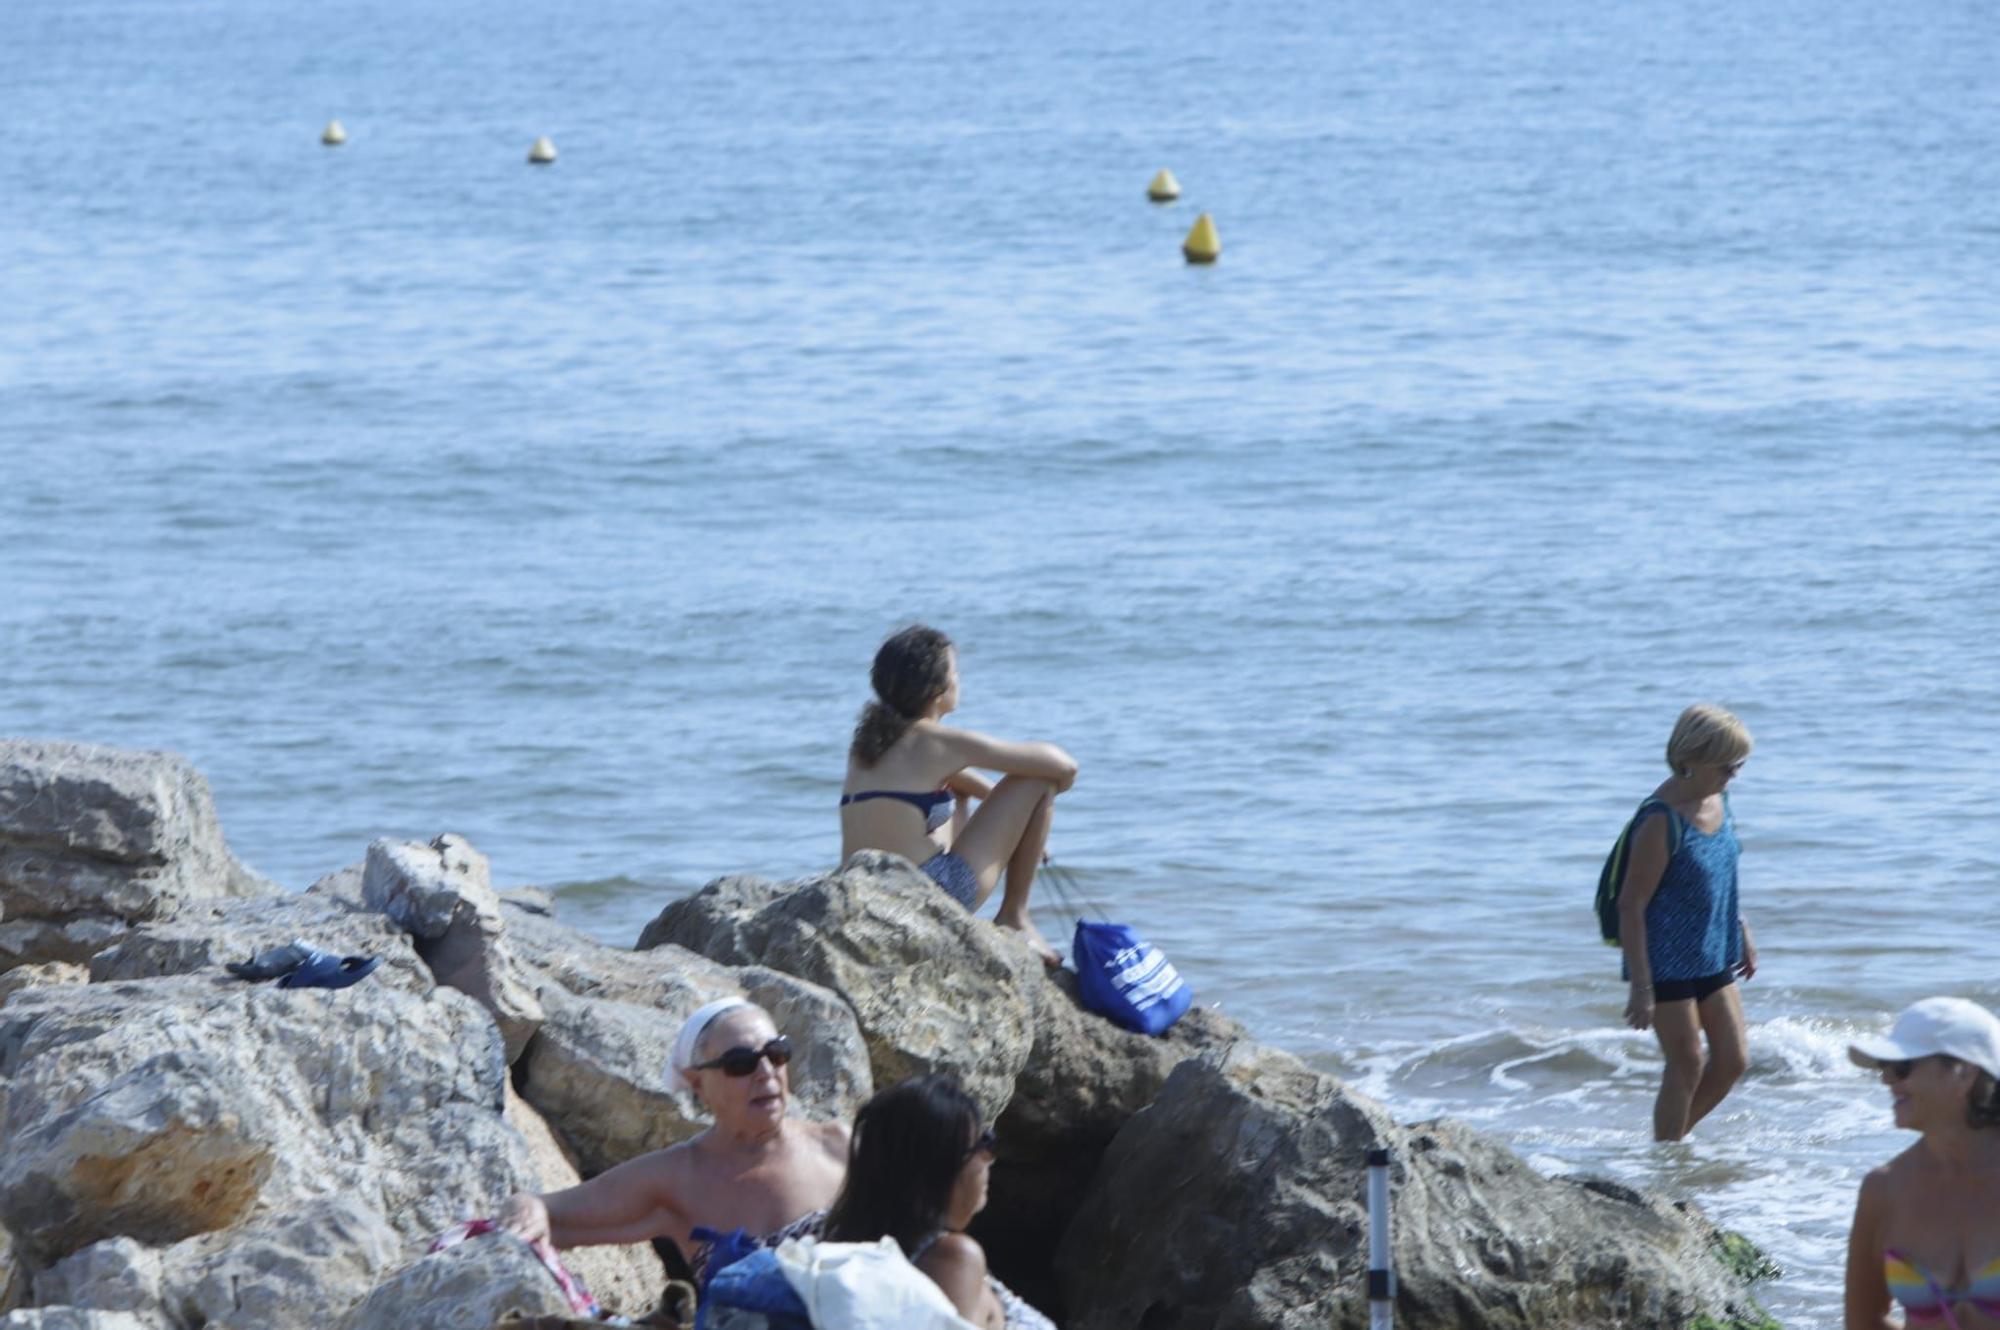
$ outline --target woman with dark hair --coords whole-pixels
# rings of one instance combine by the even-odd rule
[[[1878,1073],[1891,1094],[1895,1126],[1920,1133],[1917,1142],[1863,1179],[1851,1232],[1846,1274],[1845,1330],[1890,1330],[1898,1324],[1891,1316],[1891,1300],[1903,1303],[1908,1325],[1980,1330],[2000,1325],[2000,1018],[1964,998],[1934,997],[1917,1002],[1900,1014],[1887,1038],[1858,1040],[1848,1049],[1851,1060]]]
[[[918,624],[894,634],[877,651],[871,674],[875,697],[865,705],[854,732],[841,801],[843,859],[864,848],[895,853],[912,861],[969,911],[978,909],[1004,877],[1004,894],[994,922],[1018,930],[1046,964],[1060,965],[1061,959],[1036,928],[1028,914],[1028,897],[1049,836],[1054,798],[1074,783],[1078,764],[1053,743],[1006,741],[941,723],[959,704],[959,679],[954,646],[942,632]],[[989,783],[975,768],[1002,772],[999,783]]]
[[[982,1247],[963,1231],[986,1202],[995,1141],[991,1128],[983,1128],[979,1107],[953,1075],[935,1074],[908,1080],[876,1094],[860,1111],[853,1126],[846,1180],[823,1226],[824,1239],[836,1242],[872,1242],[892,1236],[914,1264],[946,1293],[961,1316],[987,1330],[1055,1330],[1051,1322],[988,1273]]]

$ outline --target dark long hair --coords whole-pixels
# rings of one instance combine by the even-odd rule
[[[885,1235],[894,1237],[907,1255],[943,1229],[951,1194],[982,1120],[979,1107],[954,1075],[940,1073],[909,1079],[876,1094],[859,1112],[853,1128],[846,1180],[826,1219],[823,1234],[828,1241],[872,1242]]]
[[[1977,1078],[1968,1102],[1968,1122],[1973,1128],[1980,1129],[2000,1127],[2000,1079],[1976,1067]]]
[[[942,632],[918,623],[895,633],[878,649],[871,671],[871,681],[876,697],[864,705],[854,732],[850,753],[862,768],[872,767],[948,686],[952,643]]]

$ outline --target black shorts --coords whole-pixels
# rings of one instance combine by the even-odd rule
[[[1653,992],[1656,1003],[1686,1000],[1700,1001],[1728,986],[1734,981],[1732,971],[1726,970],[1715,974],[1697,979],[1657,981],[1653,986]]]

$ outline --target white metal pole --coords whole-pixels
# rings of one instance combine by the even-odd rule
[[[1370,1330],[1392,1330],[1395,1285],[1390,1246],[1390,1197],[1389,1182],[1390,1150],[1375,1147],[1367,1152],[1368,1179],[1369,1259],[1368,1291],[1370,1304]]]

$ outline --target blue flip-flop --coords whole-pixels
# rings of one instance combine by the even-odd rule
[[[335,989],[344,988],[360,981],[380,966],[380,957],[358,955],[343,957],[314,949],[302,964],[279,979],[278,986],[285,988],[314,988]]]

